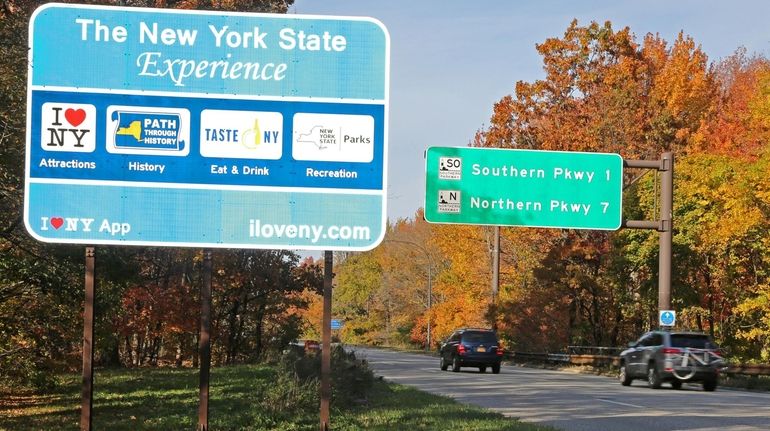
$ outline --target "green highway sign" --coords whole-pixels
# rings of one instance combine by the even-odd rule
[[[459,147],[430,147],[426,155],[426,180],[425,217],[428,222],[536,227],[611,230],[619,229],[622,222],[623,159],[619,154],[546,151]]]

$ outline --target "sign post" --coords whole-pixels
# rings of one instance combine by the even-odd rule
[[[321,364],[320,407],[320,431],[327,431],[331,430],[330,421],[331,381],[331,330],[332,298],[333,266],[333,253],[325,250],[324,255],[323,307],[322,324],[322,339],[321,352],[322,360]]]
[[[623,159],[617,154],[543,151],[456,147],[430,147],[426,155],[426,174],[425,218],[430,222],[584,229],[617,230],[622,224],[622,203]]]
[[[198,427],[196,431],[208,431],[210,371],[211,359],[211,344],[210,340],[211,328],[211,318],[212,296],[211,282],[212,276],[212,258],[210,250],[203,250],[203,275],[202,286],[200,292],[200,302],[201,312],[199,342],[199,356],[200,364],[199,389]]]
[[[38,8],[30,19],[24,219],[27,231],[37,240],[52,243],[219,248],[364,251],[376,247],[385,235],[389,66],[390,38],[382,23],[371,18],[331,17],[115,7],[48,3]],[[201,367],[199,429],[208,429],[208,400],[210,252],[205,251],[208,279],[202,288]],[[90,427],[90,404],[83,409]]]
[[[81,410],[80,427],[81,431],[92,431],[93,392],[93,367],[94,351],[93,347],[94,335],[94,322],[95,278],[94,274],[95,264],[95,256],[94,247],[88,246],[85,250],[85,287],[84,310],[83,345],[82,364],[82,375]]]

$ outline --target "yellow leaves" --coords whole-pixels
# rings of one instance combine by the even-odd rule
[[[675,224],[678,231],[690,237],[691,241],[697,249],[704,251],[711,250],[724,250],[730,243],[744,240],[749,233],[766,224],[765,216],[755,204],[753,196],[756,184],[749,164],[725,157],[709,156],[692,156],[679,159],[676,164],[675,193]]]
[[[753,296],[749,297],[735,307],[736,316],[743,322],[754,322],[750,325],[742,324],[736,335],[738,338],[760,344],[761,346],[761,358],[765,361],[770,360],[770,285],[763,285],[756,288]]]

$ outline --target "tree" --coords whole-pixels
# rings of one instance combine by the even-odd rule
[[[745,49],[738,49],[733,55],[712,66],[713,74],[718,85],[713,116],[703,127],[703,140],[698,149],[704,153],[726,155],[751,161],[757,159],[770,140],[770,97],[770,62],[762,57],[748,55]]]
[[[0,204],[3,210],[0,214],[0,336],[0,380],[10,384],[35,382],[46,385],[51,371],[77,366],[82,332],[79,327],[82,299],[83,248],[38,243],[26,234],[22,223],[27,82],[28,22],[34,9],[46,2],[22,0],[3,0],[0,6]],[[119,356],[117,328],[132,328],[132,334],[139,334],[139,322],[144,322],[143,333],[158,341],[150,356],[157,355],[163,348],[176,349],[181,339],[193,337],[183,320],[188,319],[191,282],[172,278],[183,274],[170,266],[166,267],[160,262],[142,262],[142,254],[147,251],[146,259],[158,257],[154,251],[142,249],[97,248],[97,359],[114,363]],[[164,1],[130,1],[128,6],[145,6],[269,12],[285,13],[294,0]],[[169,255],[167,261],[189,269],[192,261]],[[156,269],[161,273],[145,275],[149,278],[142,280],[141,270]],[[104,1],[97,4],[118,5],[126,2]],[[137,310],[138,305],[151,307],[151,310]],[[134,307],[122,311],[123,303]],[[178,304],[174,298],[183,298]]]
[[[697,132],[712,108],[715,83],[707,68],[707,58],[692,39],[681,34],[670,48],[657,36],[647,35],[640,47],[628,27],[616,32],[608,21],[602,25],[594,22],[582,28],[575,19],[561,38],[550,38],[536,48],[542,56],[546,78],[532,83],[517,81],[515,95],[503,97],[494,107],[489,129],[475,139],[481,146],[556,150],[617,152],[628,158],[641,158],[658,155],[664,151],[685,151],[701,138]]]

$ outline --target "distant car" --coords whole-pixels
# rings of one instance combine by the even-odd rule
[[[304,349],[306,353],[316,353],[320,351],[321,347],[319,342],[315,340],[305,340],[304,343]]]
[[[649,387],[656,389],[661,387],[662,383],[669,382],[674,389],[680,389],[684,382],[701,382],[705,391],[713,391],[717,388],[720,369],[725,365],[719,347],[706,334],[694,332],[652,331],[645,334],[637,341],[629,343],[629,348],[620,354],[620,364],[619,379],[622,385],[627,386],[636,378],[646,379]]]
[[[503,350],[494,331],[489,329],[465,328],[454,331],[440,346],[440,369],[446,371],[451,364],[453,372],[459,372],[462,367],[477,367],[482,374],[489,366],[494,374],[500,373],[500,367],[503,354]]]

